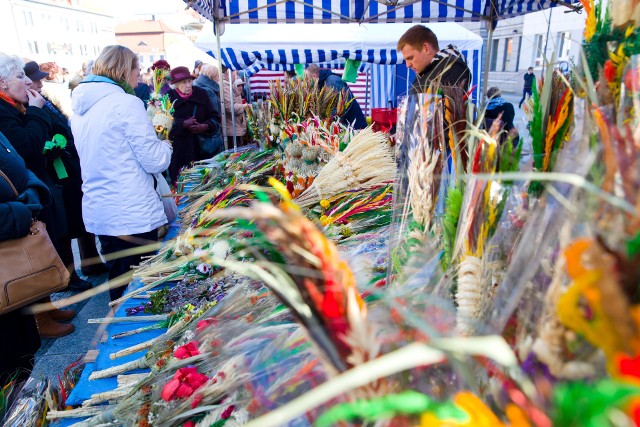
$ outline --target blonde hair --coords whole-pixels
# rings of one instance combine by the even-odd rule
[[[119,45],[112,45],[104,48],[91,67],[91,73],[97,75],[109,78],[117,82],[126,82],[132,70],[139,66],[137,55],[127,47]]]
[[[203,75],[214,81],[218,81],[219,77],[219,73],[217,68],[213,65],[209,64],[204,64],[201,66],[200,73]]]

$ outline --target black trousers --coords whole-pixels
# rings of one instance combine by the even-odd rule
[[[136,234],[128,236],[110,236],[100,235],[98,236],[101,246],[102,255],[106,256],[113,253],[158,242],[158,231],[156,229],[145,233]],[[131,266],[139,264],[143,256],[153,254],[154,250],[140,254],[124,256],[106,262],[109,270],[108,278],[111,280],[125,274],[129,275],[129,281],[132,274]],[[121,297],[126,286],[110,289],[110,298],[112,301]]]
[[[17,378],[18,382],[28,379],[34,364],[34,356],[40,346],[40,339],[33,314],[25,314],[22,308],[16,310],[0,316],[0,340],[3,344],[3,348],[0,352],[0,388],[8,383],[12,376],[17,374]]]

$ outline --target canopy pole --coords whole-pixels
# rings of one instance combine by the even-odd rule
[[[235,103],[234,96],[235,98],[234,89],[234,84],[232,80],[232,73],[231,69],[228,69],[229,86],[231,103],[232,131],[233,129],[233,143],[234,151],[237,150],[236,132],[235,113],[235,106],[234,101]]]
[[[481,90],[480,99],[485,100],[487,91],[488,79],[489,68],[492,52],[493,30],[493,21],[489,21],[489,27],[487,41],[487,48],[485,53],[485,57],[483,75]]]
[[[217,51],[218,66],[219,82],[219,87],[224,90],[223,82],[222,59],[222,51],[220,39],[220,29],[218,25],[219,22],[217,16],[214,15],[214,31],[216,35]],[[225,151],[229,149],[228,144],[227,138],[226,121],[226,115],[224,98],[223,94],[225,93],[221,92],[220,100],[221,106],[221,122],[223,139]],[[212,4],[213,2],[216,0],[212,0]]]
[[[544,50],[542,61],[542,66],[541,77],[544,78],[546,65],[547,65],[547,50],[549,38],[551,22],[552,17],[553,7],[548,10],[550,11],[549,16],[546,35],[545,41]],[[561,52],[557,54],[560,56]]]

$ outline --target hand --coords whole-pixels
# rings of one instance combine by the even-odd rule
[[[40,205],[40,210],[42,207],[40,204],[40,200],[39,195],[36,189],[32,188],[27,188],[24,192],[17,196],[17,200],[27,205]]]
[[[191,133],[198,134],[202,134],[207,132],[209,128],[209,125],[205,123],[199,124],[201,123],[196,123],[188,128],[188,129]]]
[[[45,159],[51,163],[56,159],[62,156],[64,152],[64,150],[58,146],[46,151],[44,154]]]
[[[189,117],[183,121],[183,126],[186,130],[187,129],[192,126],[192,125],[197,124],[196,118],[194,117]]]
[[[38,108],[42,108],[46,102],[42,96],[36,91],[32,89],[28,89],[27,92],[28,100],[28,104],[29,106],[33,106]]]

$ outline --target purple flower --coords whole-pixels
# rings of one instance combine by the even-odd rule
[[[551,374],[547,365],[540,361],[537,357],[533,351],[529,353],[526,359],[521,365],[521,369],[533,380],[539,379],[541,377],[545,379],[551,383],[555,383],[557,379]]]

